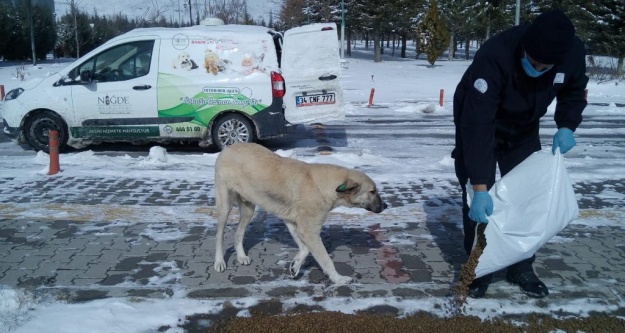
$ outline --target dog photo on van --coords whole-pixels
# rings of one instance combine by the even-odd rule
[[[388,207],[378,193],[375,182],[363,172],[332,164],[307,163],[279,155],[260,145],[252,143],[238,143],[227,147],[219,155],[215,164],[216,209],[218,217],[214,270],[222,273],[227,267],[224,257],[223,237],[229,214],[235,203],[239,206],[240,217],[235,236],[235,248],[238,264],[249,265],[252,261],[243,248],[243,240],[247,225],[253,217],[256,206],[283,220],[299,249],[290,266],[289,271],[293,277],[297,276],[302,265],[310,252],[323,271],[334,284],[347,284],[353,279],[339,274],[323,243],[320,235],[322,227],[330,211],[339,206],[362,208],[378,214]]]
[[[184,51],[179,53],[177,57],[172,60],[172,68],[177,69],[190,70],[198,68],[197,64],[192,60],[190,56],[187,52]]]
[[[219,61],[220,59],[218,54],[210,50],[206,50],[208,51],[205,51],[204,60],[204,69],[205,67],[207,73],[212,73],[213,75],[217,75],[219,71]]]

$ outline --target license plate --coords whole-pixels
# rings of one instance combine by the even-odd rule
[[[335,104],[336,102],[335,93],[328,93],[326,94],[320,94],[300,96],[296,96],[296,107],[302,107],[318,105],[331,104]]]

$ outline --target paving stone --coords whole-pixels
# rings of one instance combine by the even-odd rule
[[[26,277],[33,276],[34,270],[18,269],[9,270],[4,272],[4,274],[0,280],[0,285],[17,286],[22,278]]]
[[[96,279],[100,280],[104,279],[107,275],[108,271],[112,268],[108,265],[107,265],[100,263],[93,263],[88,265],[88,269],[86,270],[84,274],[84,278],[89,279]]]
[[[51,256],[50,261],[63,262],[68,263],[70,262],[72,257],[79,252],[74,249],[73,249],[60,248],[55,251],[55,253]]]
[[[63,268],[56,270],[56,284],[60,286],[72,286],[73,284],[74,279],[79,278],[83,278],[85,270],[77,270],[61,269]]]
[[[128,225],[113,226],[102,216],[98,221],[46,220],[0,218],[0,284],[11,286],[22,284],[37,284],[71,288],[78,299],[124,296],[166,297],[174,292],[167,286],[153,286],[153,281],[173,273],[166,265],[175,262],[176,287],[185,287],[195,298],[266,296],[324,295],[368,297],[419,297],[446,296],[466,256],[461,246],[462,233],[459,201],[455,198],[438,198],[430,194],[444,190],[457,197],[458,191],[450,181],[436,182],[429,178],[403,184],[385,184],[382,189],[397,206],[412,204],[416,206],[414,220],[409,222],[383,221],[378,224],[334,224],[345,217],[337,217],[324,227],[321,236],[339,273],[353,277],[356,284],[334,288],[311,255],[306,259],[298,276],[291,278],[288,268],[298,249],[284,224],[278,219],[262,212],[257,213],[247,231],[243,244],[253,262],[249,265],[238,265],[233,247],[237,213],[232,215],[232,223],[227,226],[224,243],[228,268],[223,274],[214,271],[215,226],[207,223],[213,219],[195,218],[171,222],[167,216],[143,220],[131,220]],[[13,204],[20,201],[26,204],[52,203],[70,208],[75,204],[81,207],[120,205],[141,212],[163,205],[191,212],[213,205],[212,185],[201,182],[73,177],[70,182],[62,176],[56,180],[68,188],[64,190],[42,182],[0,178],[0,203]],[[538,275],[548,283],[555,297],[594,297],[616,303],[625,290],[625,247],[622,240],[622,229],[613,227],[591,228],[581,225],[571,225],[557,235],[565,239],[548,243],[538,252],[535,267]],[[187,234],[177,240],[159,241],[145,237],[148,230],[174,228]],[[502,298],[519,291],[503,281],[503,273],[499,272],[489,296]],[[3,190],[14,186],[24,189],[19,194]],[[427,214],[429,209],[439,211],[444,208],[450,214]],[[599,199],[593,205],[616,205]],[[599,194],[604,187],[594,184],[593,192]],[[579,189],[589,190],[586,184]]]
[[[100,256],[107,247],[107,245],[105,244],[90,243],[86,245],[85,244],[84,250],[80,252],[79,252],[75,255],[82,256]]]
[[[83,256],[76,255],[72,256],[71,261],[63,266],[64,269],[73,270],[83,270],[87,268],[88,264],[95,262],[98,260],[98,256]]]

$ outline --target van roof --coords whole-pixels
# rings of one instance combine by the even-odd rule
[[[137,28],[114,38],[108,41],[107,44],[118,40],[132,37],[153,36],[157,35],[158,36],[165,39],[173,38],[176,34],[186,34],[190,35],[211,33],[212,34],[217,33],[242,34],[240,33],[265,35],[274,32],[272,29],[263,26],[247,25],[240,25],[232,24],[230,25],[217,25],[213,26],[199,25],[189,27],[173,28],[154,27],[152,28]]]

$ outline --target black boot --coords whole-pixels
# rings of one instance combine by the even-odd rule
[[[492,280],[493,274],[488,274],[474,280],[468,287],[468,296],[472,298],[483,298]]]
[[[548,295],[549,293],[548,289],[544,283],[538,278],[532,269],[528,270],[514,270],[509,269],[506,275],[506,279],[508,282],[519,286],[522,292],[533,298],[542,298]]]

